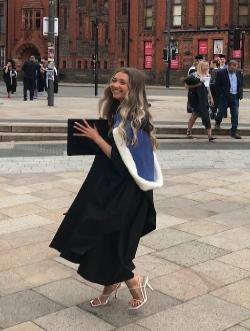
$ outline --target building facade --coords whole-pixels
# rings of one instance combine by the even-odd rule
[[[250,0],[61,0],[57,0],[57,16],[59,16],[59,36],[57,40],[57,65],[60,71],[61,78],[88,82],[93,80],[91,65],[92,57],[95,53],[96,41],[96,25],[98,29],[99,76],[101,81],[106,81],[110,74],[115,68],[130,65],[146,71],[150,81],[156,83],[164,83],[166,64],[162,58],[163,50],[166,46],[167,38],[166,29],[167,25],[166,2],[171,1],[171,46],[177,50],[176,59],[171,62],[171,84],[180,84],[180,78],[185,76],[188,68],[192,63],[195,55],[202,54],[205,59],[212,59],[219,53],[225,54],[229,58],[245,55],[239,59],[244,70],[246,77],[250,77]],[[23,61],[32,54],[42,57],[47,57],[47,38],[42,35],[42,16],[48,16],[48,0],[0,0],[0,43],[0,47],[6,47],[5,57],[15,58],[20,68]],[[241,54],[234,52],[230,44],[231,32],[236,26],[242,29],[243,42]],[[2,27],[6,26],[7,38],[2,31]],[[1,13],[8,13],[7,18]]]

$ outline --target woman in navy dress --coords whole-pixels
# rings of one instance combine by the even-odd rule
[[[112,293],[116,296],[122,282],[126,283],[132,296],[129,307],[133,309],[137,309],[147,302],[146,288],[148,285],[148,276],[134,275],[133,270],[135,266],[133,262],[138,246],[140,238],[156,228],[156,214],[153,199],[153,189],[163,185],[162,174],[154,152],[156,145],[156,140],[146,97],[145,89],[144,76],[139,70],[131,68],[124,68],[117,71],[113,76],[109,86],[105,89],[104,96],[100,102],[100,114],[101,118],[107,119],[110,126],[110,132],[107,139],[103,139],[99,134],[96,128],[92,128],[85,120],[83,125],[76,123],[75,128],[84,136],[95,142],[103,152],[96,156],[90,171],[77,196],[67,213],[50,246],[58,250],[63,258],[79,264],[78,273],[84,278],[92,282],[104,285],[102,295],[90,301],[93,307],[107,304]]]

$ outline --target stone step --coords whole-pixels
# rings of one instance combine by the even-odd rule
[[[67,137],[66,133],[19,133],[13,132],[15,133],[4,132],[0,132],[0,142],[20,141],[56,141],[60,140],[66,141]]]
[[[4,142],[13,141],[42,141],[67,140],[67,128],[66,123],[20,123],[0,123],[0,141]],[[182,124],[178,125],[171,125],[157,124],[156,129],[156,134],[159,139],[182,139],[186,137],[186,126]],[[202,126],[198,125],[192,130],[193,135],[199,135],[206,136],[206,130]],[[224,128],[220,130],[214,130],[214,135],[219,136],[229,136],[229,128]],[[242,127],[237,131],[243,136],[250,136],[250,127]]]

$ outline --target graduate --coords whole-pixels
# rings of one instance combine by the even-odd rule
[[[115,72],[109,85],[105,90],[99,106],[100,117],[108,120],[110,131],[106,139],[102,138],[95,127],[91,127],[85,119],[83,124],[75,123],[75,127],[84,137],[92,140],[101,149],[102,154],[96,156],[90,171],[77,196],[66,215],[50,245],[59,251],[62,257],[72,262],[79,264],[78,273],[87,280],[104,286],[102,294],[90,302],[92,307],[106,305],[113,294],[116,298],[122,282],[126,284],[132,296],[129,306],[130,309],[138,309],[147,302],[146,288],[150,286],[148,282],[148,276],[136,275],[132,272],[135,268],[134,261],[140,238],[156,228],[156,214],[153,199],[153,189],[163,186],[162,173],[154,152],[157,143],[146,96],[144,76],[139,70],[132,68],[122,68]]]
[[[6,66],[4,66],[3,71],[3,79],[6,85],[7,92],[8,96],[8,98],[11,98],[11,94],[13,94],[16,92],[17,82],[17,72],[15,67],[15,63],[12,59],[8,60]]]

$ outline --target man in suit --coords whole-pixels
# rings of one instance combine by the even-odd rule
[[[224,114],[228,107],[230,108],[231,116],[231,125],[232,123],[231,132],[231,136],[236,139],[241,139],[241,136],[237,132],[238,123],[239,107],[239,100],[241,100],[243,96],[243,77],[241,71],[238,70],[238,62],[234,60],[230,60],[227,68],[219,70],[216,76],[215,84],[218,94],[219,100],[218,113],[216,118],[216,122],[215,129],[220,129],[220,125],[222,121]]]
[[[24,101],[27,101],[27,90],[29,90],[30,94],[30,100],[33,100],[34,96],[34,92],[36,83],[37,74],[40,69],[40,66],[38,62],[36,62],[35,56],[31,56],[29,60],[25,62],[22,68],[23,74],[23,87]]]

